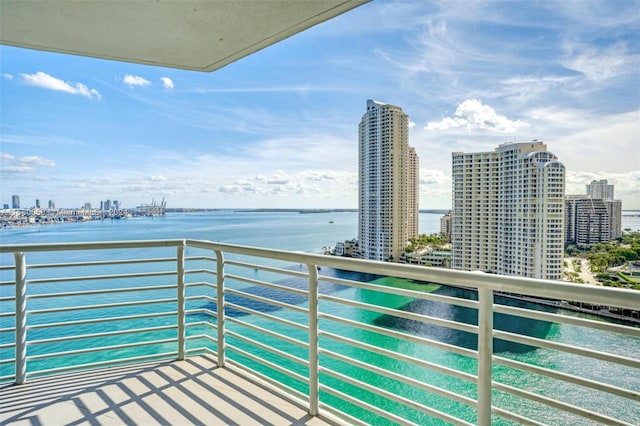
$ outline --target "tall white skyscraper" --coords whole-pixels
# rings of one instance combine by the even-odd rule
[[[541,142],[535,141],[526,143],[504,143],[491,152],[464,153],[452,152],[453,215],[452,220],[452,268],[462,270],[481,270],[500,274],[549,279],[561,279],[563,255],[565,169],[553,153],[546,151],[546,145]]]
[[[419,160],[415,150],[408,145],[408,117],[400,107],[368,100],[366,112],[363,116],[359,126],[359,225],[358,250],[361,258],[381,261],[398,260],[407,245],[408,239],[418,235],[419,195],[418,191],[419,175]]]
[[[608,180],[602,180],[598,181],[594,180],[591,183],[586,185],[587,195],[591,198],[596,199],[609,200],[614,201],[614,184],[608,184]]]

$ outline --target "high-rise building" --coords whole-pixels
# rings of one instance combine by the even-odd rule
[[[451,242],[451,224],[452,212],[450,209],[445,215],[441,217],[440,222],[440,234],[446,241]]]
[[[585,196],[575,195],[566,197],[565,215],[566,233],[566,242],[571,244],[586,245],[609,241],[610,237],[610,229],[609,214],[604,200],[589,198]]]
[[[596,199],[609,200],[614,201],[614,185],[608,184],[607,180],[602,180],[598,181],[594,180],[590,183],[592,184],[587,184],[586,187],[587,195],[591,198]]]
[[[55,209],[55,202],[53,200],[49,200],[48,203],[48,208],[51,209]]]
[[[19,195],[12,195],[12,208],[15,209],[19,209],[20,207],[20,199]]]
[[[604,200],[605,205],[607,209],[609,216],[609,239],[615,239],[622,237],[622,200]]]
[[[507,143],[501,145],[493,151],[470,153],[452,152],[453,213],[452,218],[452,268],[462,270],[477,270],[502,274],[547,279],[561,279],[562,275],[564,240],[564,203],[565,169],[554,154],[546,150],[546,145],[538,141],[524,143]]]
[[[418,189],[419,179],[419,160],[415,150],[408,145],[408,117],[399,107],[371,100],[367,100],[367,109],[359,125],[359,227],[358,244],[359,258],[384,261],[397,260],[406,247],[409,239],[418,235],[419,195]]]
[[[41,206],[40,199],[36,199],[35,202],[35,207],[39,209],[40,207],[41,209]]]
[[[614,185],[608,184],[607,180],[595,180],[586,186],[587,195],[575,195],[567,196],[566,203],[566,242],[570,244],[587,245],[606,242],[622,237],[621,215],[622,211],[622,201],[614,199]]]

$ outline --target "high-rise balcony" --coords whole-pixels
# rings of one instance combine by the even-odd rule
[[[634,291],[301,253],[190,240],[143,241],[0,246],[3,258],[0,306],[1,423],[56,424],[102,423],[131,424],[430,424],[440,422],[462,424],[637,424],[640,417],[640,330],[629,316],[625,326],[621,315],[640,310],[640,293]],[[581,316],[564,308],[606,314],[617,321]]]

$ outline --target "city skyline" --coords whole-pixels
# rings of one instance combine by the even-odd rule
[[[361,118],[362,103],[371,98],[400,106],[411,117],[409,138],[420,159],[420,208],[427,209],[451,208],[451,152],[487,151],[504,142],[542,140],[566,166],[567,194],[582,193],[585,183],[606,178],[614,186],[625,210],[640,208],[640,12],[635,1],[613,2],[482,2],[372,2],[265,49],[213,73],[207,74],[49,53],[0,46],[0,174],[0,204],[11,203],[11,195],[19,194],[24,204],[53,199],[59,207],[76,207],[113,193],[127,206],[164,197],[172,207],[235,208],[356,208],[358,204],[357,135],[353,125]]]

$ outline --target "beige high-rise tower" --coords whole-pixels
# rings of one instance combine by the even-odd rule
[[[464,153],[455,151],[452,155],[453,206],[452,229],[452,269],[477,270],[506,275],[558,280],[562,278],[564,239],[564,201],[565,169],[554,154],[546,151],[546,145],[541,142],[535,141],[526,143],[505,143],[491,152]]]
[[[367,112],[363,116],[359,126],[359,226],[358,249],[360,258],[383,261],[398,260],[405,248],[409,238],[418,236],[419,195],[418,191],[419,175],[419,160],[415,150],[408,145],[408,117],[399,107],[371,100],[367,100]]]

